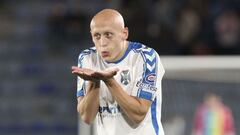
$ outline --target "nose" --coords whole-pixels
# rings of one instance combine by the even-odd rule
[[[106,46],[108,41],[107,40],[105,37],[102,37],[100,43],[101,47],[105,47]]]

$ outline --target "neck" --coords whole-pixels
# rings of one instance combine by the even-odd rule
[[[123,45],[120,55],[119,59],[121,59],[124,55],[128,47],[128,41],[124,41],[123,44]]]
[[[126,51],[128,48],[128,41],[125,41],[121,44],[123,44],[121,50],[121,51],[117,57],[118,58],[112,61],[107,61],[110,62],[115,62],[119,60],[123,57],[126,52]]]

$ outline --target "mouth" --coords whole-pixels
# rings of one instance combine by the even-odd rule
[[[107,57],[111,54],[107,51],[102,51],[101,54],[102,57],[105,58],[103,57]]]

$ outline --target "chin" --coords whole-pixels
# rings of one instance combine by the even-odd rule
[[[110,62],[110,58],[108,57],[102,57],[103,60],[108,62],[109,60]]]
[[[109,62],[114,62],[112,59],[108,58],[103,58],[104,61]]]
[[[104,59],[104,61],[109,62],[113,62],[113,61],[108,59]]]

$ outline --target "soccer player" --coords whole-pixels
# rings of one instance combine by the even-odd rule
[[[128,35],[128,28],[124,26],[124,20],[122,16],[118,11],[111,9],[104,9],[96,14],[92,19],[90,25],[92,39],[95,45],[95,47],[82,51],[79,56],[78,62],[78,66],[72,66],[72,73],[78,75],[77,90],[78,103],[77,108],[82,120],[89,124],[96,118],[97,131],[98,135],[164,135],[164,134],[161,122],[161,101],[162,103],[161,81],[165,71],[161,63],[159,56],[156,51],[140,43],[127,41]]]

